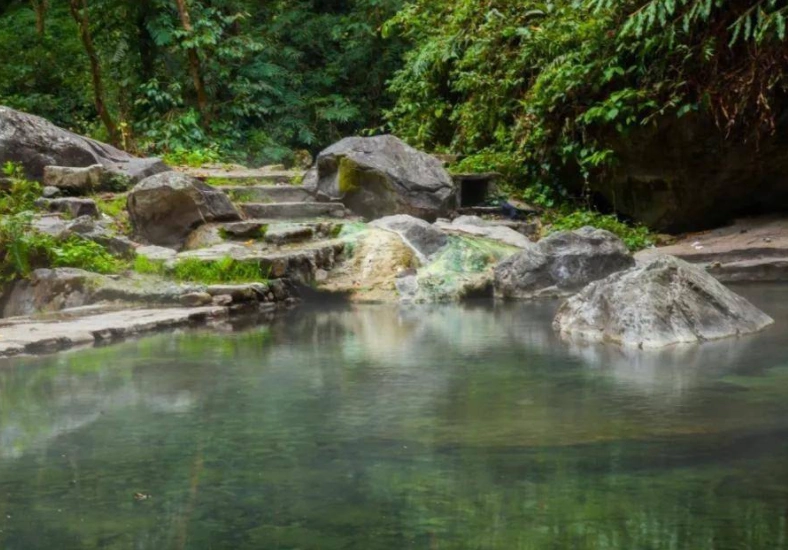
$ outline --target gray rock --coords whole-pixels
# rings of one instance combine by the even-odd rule
[[[282,224],[271,224],[268,228],[264,237],[265,241],[277,245],[282,245],[290,243],[305,241],[312,239],[315,232],[312,226],[308,225]]]
[[[136,254],[151,261],[162,261],[164,262],[172,260],[176,257],[177,253],[174,249],[152,245],[147,246],[141,246],[136,249]]]
[[[96,164],[87,167],[47,166],[44,169],[43,179],[42,184],[54,187],[64,191],[69,194],[81,194],[88,193],[101,187],[102,180],[107,172],[106,168],[100,164]]]
[[[45,198],[54,198],[60,195],[62,191],[56,187],[49,186],[45,186],[42,190],[42,196]]]
[[[213,297],[212,300],[213,305],[218,306],[230,306],[233,302],[233,297],[230,295],[223,294],[225,295],[218,295]]]
[[[315,282],[319,283],[323,283],[327,280],[329,276],[328,272],[322,269],[317,269],[315,275]]]
[[[658,256],[636,267],[593,283],[571,298],[558,310],[553,327],[562,334],[575,339],[594,342],[605,341],[628,347],[657,348],[682,343],[693,343],[753,333],[773,324],[773,320],[742,297],[732,292],[701,269],[672,256]]]
[[[185,307],[198,307],[208,305],[213,302],[213,296],[206,292],[194,292],[190,293],[187,293],[179,297],[179,303]]]
[[[84,216],[88,216],[96,218],[100,215],[96,203],[91,199],[66,197],[62,198],[48,199],[44,198],[36,200],[36,206],[51,212],[57,212],[65,214],[70,217],[77,218]]]
[[[67,229],[71,232],[83,235],[92,233],[102,229],[96,222],[95,218],[88,216],[82,216],[71,221],[67,225]]]
[[[78,235],[83,238],[90,240],[99,244],[115,255],[130,258],[134,257],[137,244],[126,237],[118,234],[115,230],[103,224],[90,216],[82,216],[65,224],[65,231],[56,236],[63,238],[73,235]]]
[[[408,214],[431,221],[452,211],[457,206],[457,197],[454,182],[439,160],[409,146],[394,136],[385,135],[367,138],[357,137],[346,138],[324,150],[318,156],[315,167],[305,178],[304,185],[308,187],[316,186],[319,197],[329,200],[340,200],[353,212],[372,219],[395,214]]]
[[[332,218],[345,218],[346,210],[342,204],[325,202],[289,202],[287,203],[242,203],[238,206],[247,218],[290,220],[321,218],[325,217]]]
[[[3,338],[0,342],[0,357],[28,353],[52,352],[75,346],[120,339],[147,332],[175,327],[202,324],[224,320],[228,315],[227,308],[211,306],[199,308],[149,309],[126,310],[89,315],[85,314],[74,318],[42,320],[21,319],[3,327]]]
[[[237,239],[256,239],[261,237],[265,232],[267,224],[263,222],[247,221],[240,222],[223,224],[222,229],[227,237]]]
[[[186,238],[193,229],[205,223],[211,222],[240,220],[240,216],[226,195],[220,191],[189,176],[174,172],[165,172],[145,179],[134,187],[128,196],[127,203],[131,221],[137,233],[152,244],[167,246],[181,246]]]
[[[102,277],[79,269],[67,268],[56,269],[37,269],[29,277],[14,284],[6,299],[2,312],[2,317],[11,317],[43,312],[57,311],[62,309],[82,306],[88,303],[88,299],[92,286],[91,282]]]
[[[262,279],[267,277],[274,278],[286,277],[292,280],[308,284],[312,282],[317,269],[331,270],[344,249],[344,243],[337,240],[309,243],[290,249],[272,250],[267,244],[258,242],[248,246],[240,243],[228,242],[207,248],[179,253],[171,263],[187,259],[209,262],[224,260],[229,257],[242,262],[252,263],[259,267]]]
[[[277,301],[283,301],[290,297],[290,293],[286,283],[282,279],[277,279],[270,282],[270,288],[274,296]]]
[[[128,178],[132,183],[154,174],[170,169],[158,159],[140,159],[109,145],[78,135],[56,126],[42,118],[5,107],[0,106],[0,166],[6,162],[21,163],[27,177],[39,181],[43,178],[45,166],[85,167],[100,164],[116,175]]]
[[[36,269],[28,278],[14,283],[6,298],[1,317],[6,317],[51,312],[105,302],[119,302],[127,304],[177,304],[183,294],[204,291],[199,285],[179,284],[156,277],[146,276],[129,273],[121,277],[107,276],[72,268]]]
[[[206,288],[206,292],[212,296],[230,296],[233,302],[239,303],[257,301],[262,301],[268,291],[268,286],[263,283],[246,283],[248,284],[225,285],[212,285]]]
[[[401,214],[382,218],[371,222],[370,226],[396,233],[409,247],[415,251],[421,261],[425,262],[448,243],[448,237],[440,230],[421,219],[408,215]]]
[[[68,232],[68,222],[56,214],[46,214],[44,215],[36,215],[32,220],[31,225],[34,230],[57,238],[61,238],[67,236]]]
[[[623,242],[610,232],[589,227],[577,230],[555,233],[543,239],[536,245],[529,243],[525,250],[501,262],[495,269],[495,295],[500,298],[526,299],[551,296],[563,296],[572,294],[591,282],[601,279],[613,273],[632,267],[636,263]]]
[[[182,247],[182,250],[196,250],[213,246],[218,245],[224,242],[223,230],[219,224],[206,224],[198,227],[188,235]]]
[[[114,255],[124,257],[130,259],[134,258],[138,244],[123,235],[118,235],[106,232],[102,229],[83,235],[82,236],[101,245]]]
[[[450,222],[438,221],[434,224],[442,230],[452,232],[460,233],[487,238],[520,248],[528,248],[532,243],[526,236],[510,227],[485,220],[477,216],[461,216]]]

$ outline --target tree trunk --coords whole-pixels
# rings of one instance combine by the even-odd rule
[[[151,4],[150,0],[140,0],[136,4],[137,11],[136,15],[137,43],[140,59],[142,80],[147,82],[154,78],[155,48],[155,44],[148,29],[148,21],[152,13]]]
[[[48,6],[48,0],[31,0],[31,3],[36,15],[36,26],[37,32],[40,38],[45,37],[46,26],[45,19]]]
[[[94,95],[94,102],[99,116],[107,130],[112,144],[117,146],[119,142],[118,128],[106,106],[102,79],[99,58],[93,43],[90,31],[87,0],[69,0],[70,11],[78,26],[82,43],[90,62]]]
[[[190,74],[196,91],[198,108],[203,118],[204,123],[209,122],[208,101],[202,77],[202,73],[198,53],[196,47],[191,47],[187,49]],[[183,29],[187,34],[191,34],[193,30],[187,4],[187,0],[175,0]]]

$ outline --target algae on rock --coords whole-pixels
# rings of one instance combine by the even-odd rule
[[[448,243],[436,256],[431,263],[415,274],[398,280],[397,287],[403,301],[412,302],[439,302],[456,301],[473,297],[492,296],[493,288],[493,269],[496,264],[520,251],[519,248],[496,241],[482,238],[462,236],[449,236]]]

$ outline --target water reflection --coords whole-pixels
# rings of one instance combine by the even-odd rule
[[[788,469],[788,344],[783,337],[788,315],[788,287],[749,288],[750,297],[777,320],[776,329],[745,339],[644,353],[601,346],[579,347],[557,340],[549,326],[556,303],[485,306],[359,307],[296,311],[268,327],[227,334],[201,333],[168,334],[107,348],[0,362],[0,549],[56,548],[455,549],[787,549]]]

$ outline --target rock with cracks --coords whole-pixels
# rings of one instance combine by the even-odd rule
[[[146,179],[135,186],[129,194],[127,203],[130,219],[136,232],[150,243],[155,245],[177,247],[181,246],[191,231],[202,224],[211,222],[240,220],[240,215],[224,193],[189,176],[174,172],[166,172]]]
[[[410,247],[415,251],[421,261],[425,262],[448,244],[448,237],[439,229],[423,220],[407,215],[396,215],[375,220],[369,226],[396,233]]]
[[[395,214],[407,214],[431,221],[446,215],[456,207],[456,192],[454,182],[439,160],[409,146],[394,136],[387,135],[366,138],[352,137],[342,140],[321,152],[317,159],[316,166],[306,178],[305,185],[315,187],[320,198],[330,200],[340,200],[354,213],[372,219]]]
[[[46,166],[83,167],[101,165],[109,172],[132,183],[139,181],[145,177],[170,170],[165,164],[156,158],[136,158],[114,147],[79,135],[56,126],[43,118],[0,106],[0,166],[7,162],[13,162],[21,165],[27,177],[40,181],[44,175],[44,170]]]
[[[508,299],[525,299],[571,295],[589,283],[634,266],[635,261],[622,241],[610,232],[590,227],[585,227],[575,231],[565,231],[552,234],[536,244],[530,244],[521,252],[500,263],[495,270],[495,293],[497,297]]]
[[[658,256],[641,265],[593,283],[571,298],[558,310],[553,327],[565,336],[584,341],[614,343],[626,347],[659,348],[675,344],[700,342],[754,333],[772,324],[773,320],[745,299],[731,291],[701,269],[672,256]]]

